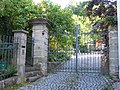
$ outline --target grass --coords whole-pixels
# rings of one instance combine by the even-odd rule
[[[18,84],[8,87],[7,87],[1,90],[16,90],[21,87],[29,84],[29,82],[25,82]]]
[[[103,89],[105,90],[109,90],[107,86]]]

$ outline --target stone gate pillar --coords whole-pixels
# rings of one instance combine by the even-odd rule
[[[50,25],[48,21],[44,19],[40,18],[38,19],[30,20],[29,22],[32,26],[33,33],[32,36],[34,40],[34,66],[40,66],[41,70],[41,71],[43,74],[44,75],[48,74],[47,73],[47,55],[48,51],[47,53],[48,49],[48,28]]]
[[[109,72],[111,76],[115,76],[118,75],[119,67],[118,53],[118,33],[117,26],[115,27],[109,27]]]
[[[26,43],[28,31],[22,30],[16,30],[12,31],[14,32],[14,42],[17,43],[18,43],[17,56],[17,69],[18,73],[16,74],[18,74],[18,78],[17,83],[21,83],[21,82],[25,81],[25,68],[26,54]]]

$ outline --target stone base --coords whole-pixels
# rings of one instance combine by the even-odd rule
[[[53,72],[54,72],[55,69],[60,65],[61,65],[61,62],[48,62],[47,65],[48,69],[47,67],[48,73]]]
[[[39,57],[35,56],[34,59],[34,66],[38,66],[36,67],[40,68],[41,71],[43,75],[47,75],[47,58],[45,57],[37,56]]]
[[[43,74],[42,75],[46,76],[47,74],[47,64],[45,63],[40,63],[33,65],[41,70],[39,71]]]
[[[102,63],[101,67],[102,65],[101,69],[101,73],[104,75],[109,75],[109,63],[105,62],[103,63]]]
[[[13,77],[10,78],[6,79],[5,79],[1,81],[0,82],[0,90],[1,90],[6,87],[14,85],[17,83],[17,76]]]
[[[114,78],[118,77],[119,73],[120,72],[110,72],[110,76],[112,77],[116,77]]]
[[[116,66],[110,66],[110,71],[109,72],[111,77],[116,77],[114,78],[118,77],[119,73],[119,68]]]
[[[25,76],[25,65],[21,64],[22,65],[18,65],[18,77],[19,75],[17,82],[18,85],[20,83],[26,81]]]

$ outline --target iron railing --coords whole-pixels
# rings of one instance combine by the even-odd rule
[[[16,62],[17,59],[17,53],[18,43],[14,43],[15,38],[17,40],[17,38],[12,37],[14,36],[1,36],[0,39],[0,80],[2,80],[6,78],[10,77],[16,74],[17,70],[17,65],[16,67],[17,63],[16,65],[17,61]]]
[[[33,62],[34,63],[33,61],[34,57],[33,59],[34,55],[34,39],[33,39],[30,37],[28,37],[26,43],[26,66],[33,66]]]

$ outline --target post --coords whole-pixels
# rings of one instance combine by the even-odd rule
[[[118,48],[118,30],[117,26],[112,27],[114,26],[111,27],[110,25],[108,29],[109,31],[109,71],[110,75],[115,77],[118,76],[119,70],[119,63],[118,65],[119,61],[118,54],[119,53]]]
[[[78,56],[78,30],[79,26],[78,28],[79,25],[76,25],[76,74],[78,72],[77,69]]]
[[[42,18],[37,19],[31,20],[29,22],[32,26],[33,33],[32,36],[34,40],[35,44],[34,42],[34,66],[39,66],[43,75],[46,75],[47,73],[47,59],[48,45],[48,28],[50,25],[48,21]]]
[[[17,69],[18,73],[16,74],[18,74],[18,78],[17,82],[18,84],[24,81],[25,81],[25,67],[26,53],[26,44],[27,36],[28,32],[24,30],[16,30],[12,31],[14,32],[14,43],[18,43],[17,57]]]
[[[117,0],[117,13],[118,25],[118,51],[119,63],[119,80],[120,78],[120,0]]]

